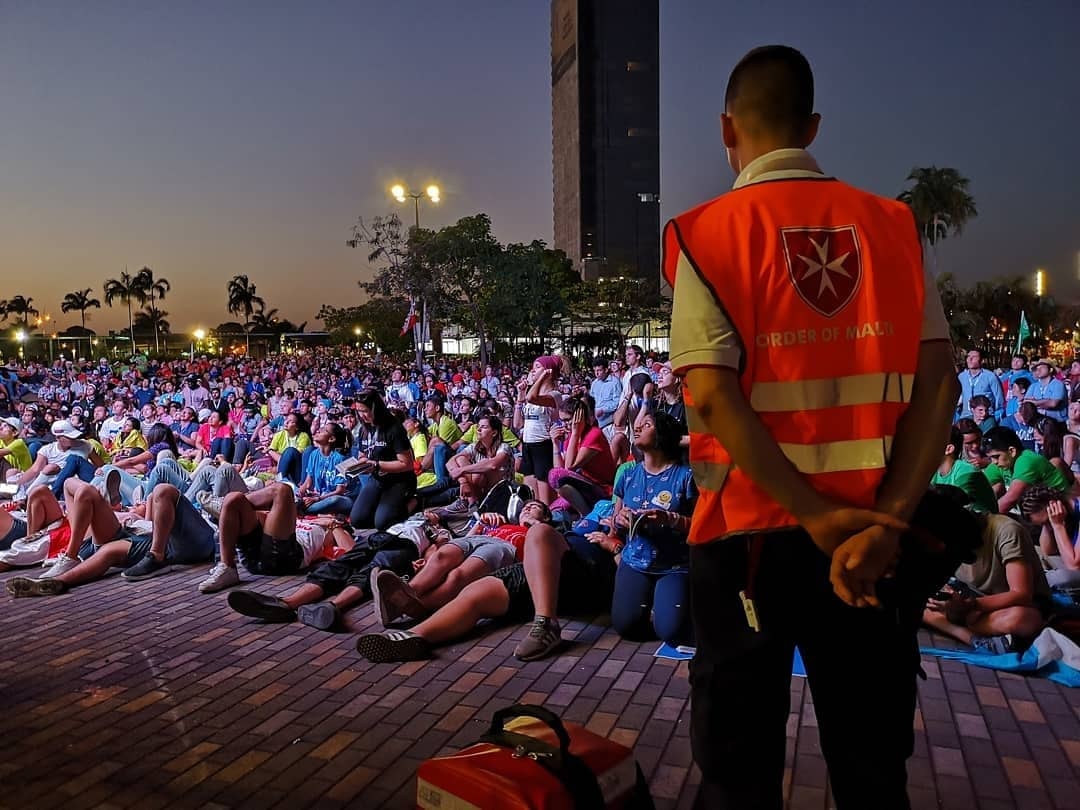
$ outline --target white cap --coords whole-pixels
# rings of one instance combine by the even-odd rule
[[[55,437],[65,437],[71,439],[77,439],[82,437],[82,431],[74,427],[70,421],[66,420],[58,420],[52,423],[51,431]]]

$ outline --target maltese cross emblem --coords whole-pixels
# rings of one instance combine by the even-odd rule
[[[834,317],[852,300],[860,285],[862,274],[862,265],[858,235],[854,225],[826,228],[781,228],[782,242],[789,275],[796,290],[805,303],[826,318]]]

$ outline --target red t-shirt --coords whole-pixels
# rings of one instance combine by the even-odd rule
[[[591,481],[610,490],[614,482],[616,467],[607,438],[599,427],[594,426],[588,430],[579,445],[579,449],[589,448],[595,450],[584,466],[579,466],[576,470]]]

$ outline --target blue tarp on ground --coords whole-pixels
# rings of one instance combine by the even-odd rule
[[[1024,653],[1011,653],[996,655],[967,650],[934,648],[921,648],[922,653],[950,660],[956,660],[971,665],[1003,671],[1038,676],[1071,687],[1080,687],[1080,647],[1061,633],[1051,629],[1045,629]]]

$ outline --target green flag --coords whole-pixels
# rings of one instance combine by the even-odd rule
[[[1022,353],[1023,343],[1026,338],[1030,337],[1031,331],[1024,312],[1022,310],[1020,321],[1016,349],[1014,353],[1018,355]]]

